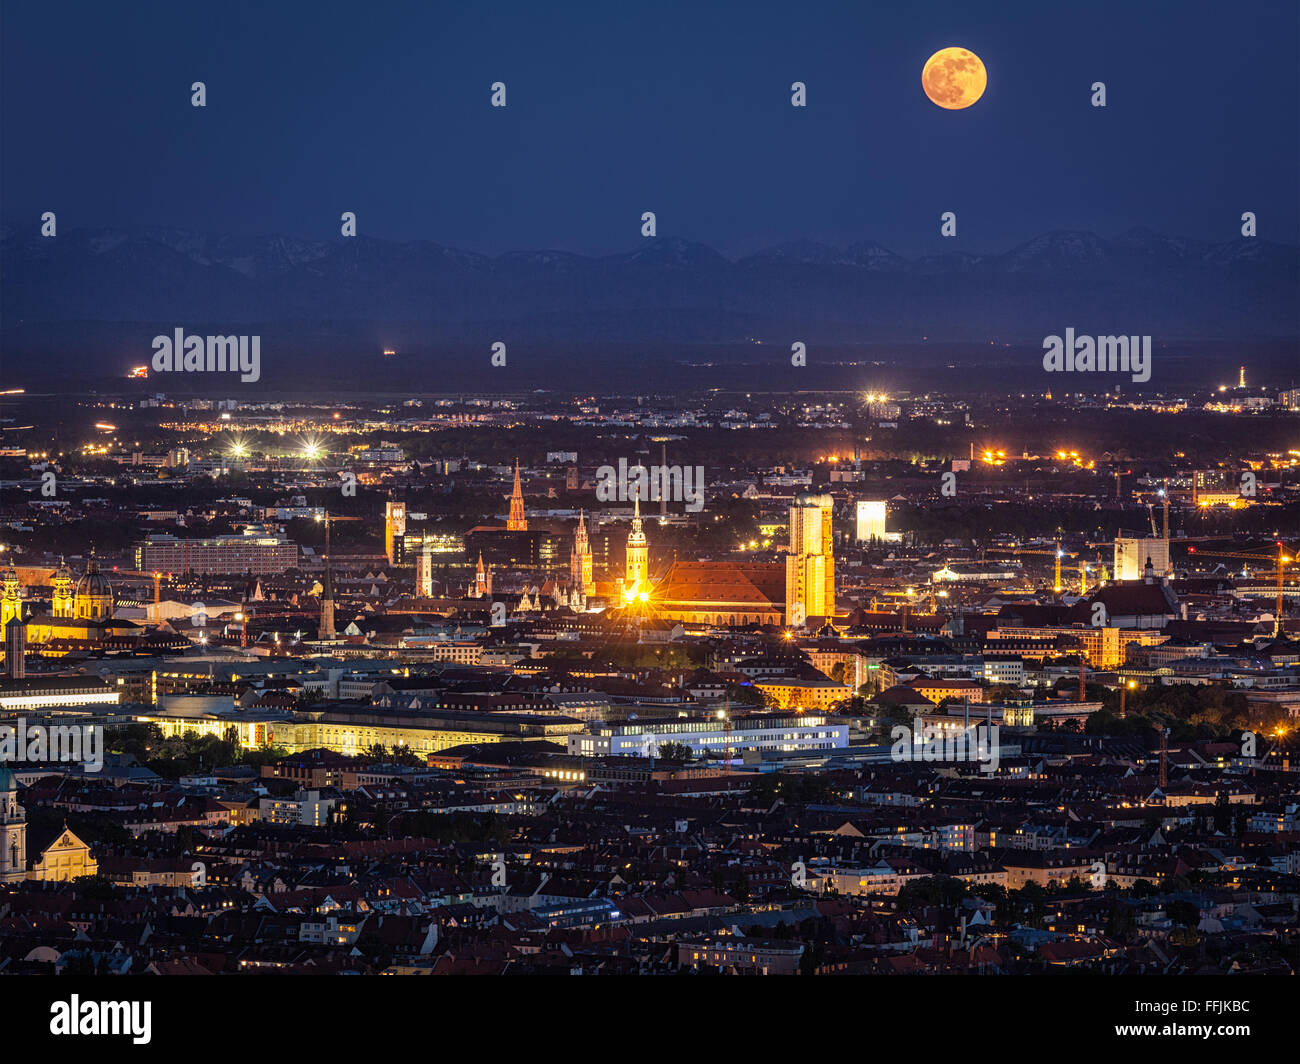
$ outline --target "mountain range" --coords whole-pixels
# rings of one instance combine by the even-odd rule
[[[42,335],[65,335],[74,322],[79,344],[93,344],[108,323],[139,323],[144,333],[177,327],[246,333],[254,325],[328,335],[331,331],[409,345],[448,343],[487,344],[497,339],[539,344],[598,343],[728,344],[749,342],[846,344],[918,341],[1032,343],[1072,325],[1080,334],[1147,333],[1159,340],[1300,337],[1300,249],[1250,237],[1212,244],[1136,229],[1110,240],[1086,231],[1054,230],[998,254],[954,253],[907,258],[869,241],[838,247],[798,240],[732,260],[705,245],[673,237],[650,239],[630,252],[594,258],[560,251],[515,251],[492,257],[423,241],[395,242],[362,236],[323,243],[284,236],[229,237],[165,229],[78,229],[43,239],[33,225],[0,230],[0,336],[11,353],[39,350]]]

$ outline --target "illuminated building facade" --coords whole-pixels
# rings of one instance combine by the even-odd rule
[[[784,569],[780,563],[697,562],[675,561],[653,591],[655,615],[666,620],[708,626],[782,625],[784,613]]]
[[[581,594],[586,592],[594,584],[594,570],[593,557],[584,515],[580,512],[579,522],[574,535],[574,542],[570,559],[570,575],[573,589]]]
[[[759,712],[733,715],[729,720],[713,715],[684,719],[680,718],[612,721],[592,725],[590,730],[567,737],[568,753],[573,756],[625,756],[656,757],[661,746],[668,743],[685,745],[697,754],[720,756],[729,750],[735,758],[747,750],[806,751],[842,748],[848,745],[849,723],[820,715]]]
[[[428,711],[419,713],[377,712],[368,707],[343,707],[299,713],[294,716],[210,713],[183,716],[160,713],[140,714],[132,719],[157,724],[165,737],[180,736],[189,731],[223,738],[232,727],[239,745],[249,750],[272,745],[297,753],[321,748],[352,757],[378,744],[423,755],[458,746],[530,741],[564,742],[566,737],[584,729],[581,721],[567,717],[545,717],[503,713]]]
[[[649,591],[648,564],[648,543],[639,509],[639,491],[634,506],[634,516],[630,533],[627,540],[625,568],[623,583],[624,598],[630,599]]]
[[[887,506],[884,501],[859,500],[856,504],[856,516],[855,539],[859,542],[867,542],[884,539],[886,532]]]
[[[406,504],[402,502],[387,501],[385,508],[385,552],[390,565],[399,564],[399,544],[406,531]]]
[[[65,566],[56,571],[54,578],[54,595],[51,612],[33,615],[28,621],[27,638],[32,644],[47,644],[59,640],[87,643],[104,642],[111,638],[138,636],[142,630],[131,621],[114,619],[115,595],[107,577],[99,571],[98,564],[92,559],[74,591],[70,591],[71,575]]]
[[[507,524],[507,531],[527,531],[528,527],[521,484],[520,471],[518,459],[516,459],[513,486],[509,509]]]
[[[1114,540],[1114,580],[1119,581],[1130,581],[1143,579],[1148,559],[1156,575],[1165,575],[1169,570],[1169,540],[1162,538],[1147,538],[1119,537]]]
[[[152,536],[135,547],[136,569],[146,572],[162,572],[227,575],[232,574],[276,575],[299,565],[299,549],[297,544],[280,535],[245,534],[241,535],[225,535],[202,539],[181,539],[167,535]]]
[[[790,508],[788,552],[786,557],[785,618],[786,626],[799,627],[812,618],[829,618],[834,616],[834,571],[832,529],[833,500],[827,495],[799,495]]]
[[[15,568],[11,567],[4,572],[3,580],[0,584],[0,631],[4,630],[11,619],[21,619],[22,613],[22,597],[19,576]]]

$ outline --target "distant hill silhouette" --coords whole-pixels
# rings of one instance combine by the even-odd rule
[[[1151,334],[1157,345],[1178,341],[1291,341],[1300,335],[1300,249],[1244,237],[1218,244],[1167,237],[1141,228],[1111,240],[1083,231],[1051,231],[1000,254],[955,253],[908,259],[869,241],[842,248],[798,240],[731,261],[707,246],[671,237],[649,240],[628,253],[593,258],[559,251],[518,251],[490,257],[422,241],[392,242],[366,237],[316,242],[281,236],[234,238],[158,229],[80,229],[43,239],[34,226],[0,231],[0,342],[13,370],[121,374],[128,364],[148,362],[151,337],[179,326],[194,332],[259,332],[269,348],[268,370],[281,379],[392,346],[417,356],[458,345],[478,353],[495,341],[554,352],[577,346],[661,350],[672,347],[744,345],[770,361],[797,339],[819,347],[922,343],[985,345],[991,369],[999,356],[987,344],[1039,347],[1042,337],[1072,326],[1081,334]]]

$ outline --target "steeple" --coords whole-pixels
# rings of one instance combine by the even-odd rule
[[[507,525],[507,531],[527,531],[528,527],[523,498],[519,462],[516,458],[513,487],[510,503]]]
[[[62,557],[59,566],[52,578],[53,589],[52,606],[52,615],[57,618],[63,618],[72,617],[74,610],[73,575]]]
[[[632,531],[629,537],[629,544],[635,540],[639,543],[645,543],[645,538],[643,527],[643,523],[639,509],[639,485],[635,491],[634,500],[634,516],[632,524]]]
[[[639,508],[639,485],[635,497],[632,529],[627,539],[625,572],[624,577],[624,595],[630,601],[639,594],[648,591],[648,545]]]
[[[580,519],[574,535],[574,545],[571,552],[571,586],[577,591],[583,592],[593,584],[593,561],[587,529],[585,525],[585,514],[580,509]]]
[[[4,573],[2,584],[0,588],[0,630],[1,632],[11,619],[20,618],[22,613],[22,604],[20,580],[16,567],[10,566]]]
[[[26,850],[26,833],[27,825],[24,811],[17,799],[17,782],[9,769],[0,764],[0,883],[21,882],[27,878]]]

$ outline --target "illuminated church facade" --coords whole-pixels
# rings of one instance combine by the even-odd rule
[[[29,643],[46,644],[64,640],[79,642],[99,642],[118,637],[128,637],[139,633],[139,627],[132,622],[114,619],[115,596],[107,577],[99,571],[98,564],[92,559],[88,564],[86,572],[74,583],[73,573],[66,564],[61,564],[51,577],[53,591],[49,613],[39,613],[28,619],[27,633]],[[4,623],[8,622],[11,600],[21,605],[21,592],[16,571],[11,569],[5,576],[2,595]]]
[[[11,771],[0,764],[0,884],[18,883],[27,880],[53,882],[68,882],[81,877],[97,875],[98,863],[91,854],[90,847],[65,825],[45,841],[39,839],[32,841],[31,853],[37,855],[29,862],[28,825],[23,807],[18,800],[17,782]]]
[[[790,508],[788,548],[783,562],[675,561],[652,588],[648,570],[648,546],[637,506],[627,549],[627,560],[620,598],[630,605],[636,600],[647,602],[647,611],[659,619],[701,625],[733,626],[764,625],[798,627],[830,620],[835,616],[835,595],[832,521],[833,501],[829,495],[800,495]]]

